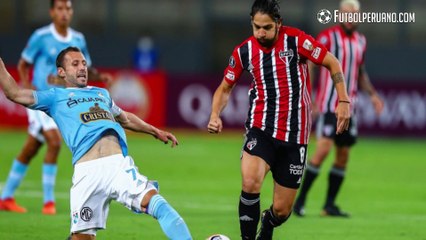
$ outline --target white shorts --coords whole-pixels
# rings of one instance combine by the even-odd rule
[[[43,131],[47,131],[53,129],[58,129],[57,125],[56,124],[52,118],[42,111],[29,109],[27,107],[27,112],[29,124],[28,129],[28,133],[39,141],[41,142],[45,142],[45,139],[43,135]]]
[[[149,190],[156,189],[153,185],[149,183],[147,177],[140,174],[133,160],[130,156],[124,157],[120,154],[119,154],[75,164],[74,173],[72,181],[73,185],[70,191],[71,223],[71,233],[84,231],[90,229],[105,229],[111,200],[115,200],[134,212],[141,213],[141,201]]]

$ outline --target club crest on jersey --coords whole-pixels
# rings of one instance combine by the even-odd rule
[[[246,145],[249,150],[251,150],[255,147],[257,143],[257,139],[256,138],[252,138]]]
[[[281,50],[279,53],[279,58],[285,63],[284,58],[287,58],[287,62],[291,62],[292,59],[294,55],[294,53],[292,49],[291,49],[284,51],[285,50]]]
[[[109,120],[114,121],[114,117],[113,116],[110,112],[106,111],[100,107],[98,103],[95,103],[94,106],[93,106],[89,108],[89,112],[85,112],[80,114],[80,117],[83,122],[86,123],[93,121],[100,120]]]
[[[88,207],[85,207],[81,209],[80,213],[80,217],[83,221],[87,222],[90,221],[93,215],[93,213],[92,209]]]
[[[235,68],[236,64],[235,60],[233,56],[231,56],[229,60],[229,65],[231,68]]]
[[[302,46],[304,46],[302,47],[309,51],[312,51],[313,49],[313,44],[307,39],[306,39],[303,44]]]
[[[235,73],[233,71],[229,70],[228,69],[226,76],[226,78],[232,81],[236,80],[235,79]]]

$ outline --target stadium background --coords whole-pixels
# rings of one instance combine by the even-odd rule
[[[222,77],[222,72],[234,47],[251,34],[249,16],[250,4],[245,0],[163,0],[154,2],[147,0],[90,0],[92,1],[74,1],[74,15],[72,26],[85,34],[94,64],[94,66],[114,71],[133,68],[133,55],[139,39],[147,35],[152,39],[159,55],[159,59],[157,77],[135,76],[126,71],[124,78],[132,80],[143,78],[141,86],[134,85],[138,91],[125,95],[133,98],[123,100],[126,109],[137,109],[141,112],[145,112],[144,119],[153,120],[145,115],[156,116],[154,123],[166,127],[204,128],[208,115],[209,98]],[[362,134],[405,136],[426,136],[426,70],[424,66],[426,27],[426,2],[421,0],[392,0],[384,2],[377,1],[362,1],[362,10],[372,12],[412,12],[416,14],[415,23],[365,23],[358,28],[366,35],[368,42],[366,65],[371,78],[386,102],[385,113],[380,117],[376,117],[367,98],[361,94],[359,118]],[[35,28],[45,25],[50,22],[48,14],[48,1],[26,0],[2,0],[0,4],[0,54],[8,66],[13,71],[29,36]],[[331,10],[338,8],[338,0],[317,1],[311,0],[287,0],[281,2],[282,14],[285,24],[298,27],[315,36],[318,32],[333,23],[323,25],[316,20],[316,13],[321,9]],[[247,101],[245,94],[249,80],[242,80],[241,90],[233,96],[232,103],[224,119],[228,127],[239,128],[244,120]],[[25,122],[25,111],[5,102],[4,97],[0,97],[2,107],[0,111],[9,114],[18,111],[18,115],[4,115],[1,119],[3,123],[13,119],[12,124]],[[151,89],[157,89],[154,95]],[[158,112],[150,113],[154,108]],[[120,92],[115,97],[121,98]]]
[[[182,128],[177,133],[182,145],[176,150],[166,150],[150,138],[131,135],[129,142],[133,157],[142,161],[142,172],[159,179],[165,196],[180,210],[194,233],[195,239],[201,239],[211,233],[220,232],[235,238],[238,234],[236,227],[236,201],[239,189],[238,156],[241,144],[242,124],[246,116],[248,76],[235,88],[231,101],[224,114],[225,130],[236,129],[216,138],[205,133],[212,93],[221,80],[223,71],[233,47],[252,34],[248,15],[252,1],[242,0],[97,0],[83,1],[73,0],[74,14],[72,26],[85,34],[94,66],[112,73],[116,79],[112,91],[121,106],[137,113],[145,119],[159,126],[173,129]],[[384,99],[386,105],[384,115],[376,117],[366,95],[361,95],[359,103],[362,107],[359,112],[362,139],[353,154],[348,180],[339,200],[355,215],[350,221],[326,220],[320,221],[317,215],[323,198],[326,174],[318,182],[317,190],[313,190],[311,203],[311,212],[306,220],[293,218],[287,227],[277,232],[278,240],[285,236],[294,239],[415,239],[425,240],[426,231],[423,227],[426,221],[424,181],[426,125],[426,70],[424,57],[426,53],[426,1],[420,0],[361,1],[363,10],[371,12],[415,12],[416,22],[401,24],[386,23],[361,25],[359,30],[366,35],[368,42],[366,65],[371,79]],[[58,239],[66,235],[68,230],[68,192],[72,171],[69,162],[69,151],[65,149],[61,152],[57,191],[60,214],[52,219],[39,214],[41,194],[40,173],[43,151],[39,154],[17,194],[23,205],[28,206],[30,213],[24,216],[0,212],[0,239]],[[0,5],[0,55],[16,77],[16,64],[30,34],[37,28],[49,24],[48,1],[32,0],[1,0]],[[0,188],[7,175],[9,167],[25,138],[25,109],[9,102],[0,91]],[[323,25],[316,20],[316,13],[321,9],[337,9],[338,0],[280,0],[285,25],[298,27],[313,35],[332,24]],[[100,239],[120,239],[123,235],[131,240],[142,224],[144,232],[137,235],[149,239],[161,239],[161,233],[156,222],[128,215],[126,210],[113,204],[108,230],[100,233]],[[132,56],[139,39],[144,36],[151,37],[159,53],[158,70],[140,73],[133,68]],[[271,189],[265,187],[263,207],[269,206]],[[53,225],[59,229],[51,238],[45,237]],[[316,147],[313,137],[310,153]],[[222,155],[217,158],[218,149]]]

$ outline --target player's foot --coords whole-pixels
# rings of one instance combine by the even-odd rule
[[[347,217],[351,216],[346,212],[341,211],[336,205],[332,205],[334,206],[326,206],[323,210],[321,214],[323,216],[341,217],[349,218]]]
[[[55,203],[51,201],[46,203],[45,203],[42,210],[42,213],[46,215],[54,215],[56,214],[56,210]]]
[[[1,200],[0,201],[0,211],[7,211],[19,213],[26,213],[27,211],[27,209],[17,204],[14,198],[9,198]]]
[[[296,216],[300,217],[304,217],[305,216],[305,212],[303,204],[300,203],[296,201],[293,207],[293,212]]]
[[[256,239],[257,240],[272,240],[273,232],[273,228],[269,229],[265,228],[264,223],[265,214],[267,214],[269,210],[269,209],[262,211],[261,220],[261,225],[260,230]]]

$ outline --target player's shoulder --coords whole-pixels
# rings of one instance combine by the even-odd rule
[[[320,31],[318,35],[329,35],[330,33],[340,31],[339,29],[342,28],[338,25],[335,25],[324,29]]]
[[[84,89],[86,89],[90,91],[96,92],[106,96],[109,96],[109,91],[106,89],[101,87],[93,86],[88,86]]]
[[[365,35],[361,32],[359,32],[358,30],[354,32],[356,33],[354,34],[357,34],[357,36],[360,40],[365,42],[366,40],[366,39]]]
[[[76,30],[72,28],[70,28],[70,30],[73,36],[78,39],[84,39],[84,35],[83,33]]]
[[[281,31],[284,35],[285,34],[289,36],[293,36],[297,37],[295,36],[305,35],[306,33],[302,30],[296,27],[288,26],[283,26],[281,27]]]
[[[237,50],[244,46],[248,44],[248,42],[255,40],[256,39],[252,36],[251,36],[247,38],[246,39],[236,46],[234,50]]]
[[[40,37],[48,36],[52,34],[51,33],[50,25],[47,25],[36,29],[33,33],[33,36]]]

